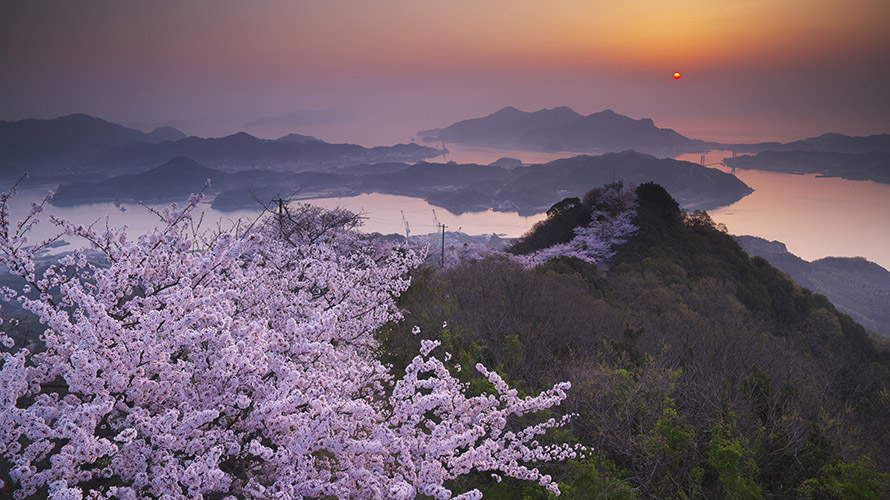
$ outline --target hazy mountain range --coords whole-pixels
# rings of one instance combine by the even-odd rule
[[[344,176],[325,172],[283,172],[264,170],[247,170],[231,173],[205,167],[186,157],[176,157],[161,165],[137,174],[125,174],[106,178],[71,182],[60,185],[51,201],[53,205],[64,206],[103,202],[165,202],[182,201],[190,195],[204,189],[205,193],[217,193],[242,190],[249,195],[244,203],[231,208],[260,207],[250,196],[250,190],[276,190],[264,201],[268,201],[274,196],[286,197],[299,190],[307,190],[327,196],[340,193],[347,195],[353,192],[352,182]]]
[[[786,143],[770,142],[751,144],[727,144],[687,138],[673,130],[656,127],[651,119],[636,120],[608,110],[584,116],[566,107],[527,112],[511,107],[506,107],[487,116],[459,121],[441,129],[424,130],[417,132],[428,142],[438,141],[519,150],[593,152],[599,153],[632,150],[665,157],[716,150],[729,150],[747,155],[725,160],[726,165],[738,168],[768,170],[789,173],[814,173],[825,176],[890,183],[890,135],[885,134],[862,137],[854,137],[833,133]]]
[[[377,192],[420,197],[456,213],[493,209],[527,214],[540,213],[562,198],[581,195],[587,188],[620,179],[631,185],[654,181],[666,187],[684,207],[705,210],[727,205],[751,192],[750,188],[733,176],[685,162],[639,153],[644,150],[664,154],[720,147],[742,148],[746,145],[724,145],[686,138],[672,130],[657,128],[650,119],[635,120],[608,110],[584,116],[566,107],[527,112],[508,107],[485,117],[461,121],[439,130],[423,131],[431,139],[505,147],[568,150],[623,151],[595,156],[581,156],[538,165],[524,165],[505,159],[491,165],[409,164],[444,154],[444,150],[412,144],[368,148],[352,144],[331,144],[310,135],[290,134],[275,140],[261,139],[242,132],[219,138],[190,137],[168,126],[146,133],[79,113],[50,120],[32,119],[0,123],[0,175],[7,178],[29,171],[36,177],[64,182],[54,203],[71,204],[115,200],[171,201],[202,188],[207,177],[214,179],[210,193],[217,195],[220,209],[242,208],[254,202],[253,197],[332,196]],[[788,144],[768,143],[747,146],[784,149],[726,160],[727,165],[790,172],[808,172],[890,182],[890,136],[850,137],[837,134],[829,134]]]
[[[828,257],[809,262],[789,252],[783,243],[752,236],[735,236],[736,240],[748,254],[765,258],[775,267],[790,275],[796,284],[826,296],[843,312],[851,316],[864,326],[890,339],[890,272],[882,267],[861,257],[855,258]]]
[[[581,196],[588,188],[621,179],[630,185],[653,181],[662,184],[674,194],[683,206],[693,209],[706,209],[729,204],[752,192],[750,188],[734,176],[689,162],[659,158],[634,152],[597,156],[582,156],[536,165],[507,168],[496,165],[417,163],[384,163],[356,165],[339,169],[293,172],[258,170],[227,172],[206,167],[187,157],[178,157],[144,172],[66,183],[59,187],[51,203],[58,205],[121,201],[176,201],[202,189],[208,178],[212,181],[206,192],[215,196],[213,208],[228,210],[259,207],[255,197],[267,202],[273,198],[347,196],[373,192],[419,197],[456,214],[492,209],[529,215],[543,212],[565,197]]]
[[[763,151],[754,156],[748,155],[725,159],[724,164],[735,168],[765,170],[786,173],[809,173],[827,177],[839,177],[852,180],[867,180],[890,184],[890,150],[886,151],[856,152],[811,151]]]
[[[860,137],[856,137],[835,133],[827,133],[816,137],[786,143],[772,142],[749,144],[728,144],[726,148],[737,152],[754,154],[766,151],[796,151],[852,153],[865,153],[879,151],[890,152],[890,134],[883,134]]]
[[[419,131],[418,135],[424,136],[426,141],[441,141],[503,148],[545,151],[610,152],[630,150],[664,156],[671,156],[710,147],[711,143],[685,137],[673,130],[658,128],[650,118],[636,120],[607,109],[603,111],[584,116],[567,107],[561,107],[530,112],[521,111],[512,107],[506,107],[485,117],[463,120],[441,129]]]
[[[380,161],[416,161],[441,155],[443,151],[414,144],[367,148],[351,144],[330,144],[309,136],[291,134],[276,140],[261,139],[242,132],[219,138],[188,137],[176,129],[165,127],[146,133],[82,114],[74,114],[50,120],[27,119],[15,122],[0,122],[0,175],[7,177],[17,176],[27,171],[36,176],[80,176],[88,174],[118,175],[136,173],[150,169],[179,156],[187,156],[207,166],[232,172],[249,169],[294,170]]]
[[[162,127],[147,133],[116,124],[84,114],[73,114],[50,120],[28,119],[14,122],[0,122],[0,166],[5,171],[12,168],[31,169],[60,164],[69,164],[111,148],[138,142],[152,144],[167,141],[176,141],[187,137],[183,132],[171,127]]]
[[[260,139],[243,132],[220,138],[207,138],[189,137],[178,141],[155,144],[147,143],[132,143],[102,152],[79,162],[78,167],[101,172],[136,172],[150,168],[175,157],[183,156],[188,157],[206,166],[234,173],[244,169],[284,170],[296,171],[356,164],[390,161],[416,161],[441,155],[443,151],[415,144],[402,144],[369,148],[352,144],[332,144],[313,139],[298,140],[292,135],[276,140]]]

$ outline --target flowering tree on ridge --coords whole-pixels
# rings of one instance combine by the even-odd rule
[[[563,257],[573,257],[592,264],[597,264],[609,261],[615,254],[615,247],[625,242],[638,229],[633,223],[637,208],[634,190],[624,190],[623,183],[618,182],[590,190],[584,197],[584,201],[573,198],[566,199],[556,204],[548,213],[548,217],[558,217],[560,210],[582,206],[589,210],[589,222],[574,227],[573,236],[568,242],[556,243],[529,253],[519,254],[506,253],[483,245],[457,245],[450,247],[445,260],[445,267],[454,267],[467,260],[476,260],[493,256],[509,259],[527,268],[532,268],[554,258]]]
[[[200,238],[189,232],[189,220],[201,196],[193,196],[186,207],[159,211],[164,226],[134,239],[114,227],[101,232],[53,219],[67,235],[86,239],[106,260],[97,264],[77,250],[39,274],[34,257],[52,241],[29,245],[27,234],[44,205],[39,203],[19,223],[11,223],[6,193],[0,197],[0,261],[28,284],[21,290],[3,289],[4,300],[17,301],[46,325],[44,352],[16,349],[10,337],[0,332],[0,461],[9,469],[4,489],[23,499],[35,494],[55,499],[104,498],[412,498],[420,494],[440,499],[482,497],[476,489],[456,496],[444,486],[448,480],[475,470],[535,481],[555,493],[559,488],[529,464],[576,456],[577,449],[539,445],[535,438],[562,422],[553,420],[514,430],[514,418],[560,404],[570,384],[562,383],[536,397],[520,398],[497,375],[477,366],[495,387],[495,393],[469,397],[440,360],[430,354],[439,344],[428,340],[398,381],[375,357],[374,329],[401,316],[393,301],[409,284],[408,273],[423,257],[410,248],[385,248],[353,229],[358,220],[348,211],[290,207],[245,231]]]

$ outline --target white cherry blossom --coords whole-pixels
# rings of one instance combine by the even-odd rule
[[[439,343],[427,341],[398,381],[375,357],[374,330],[401,317],[394,299],[409,286],[409,271],[421,263],[423,255],[407,247],[384,247],[355,230],[357,217],[343,210],[327,211],[309,206],[289,207],[244,231],[196,237],[188,224],[201,196],[192,197],[186,207],[160,211],[163,227],[133,239],[124,228],[98,231],[55,219],[64,234],[85,239],[103,259],[87,259],[87,251],[75,251],[41,273],[35,264],[36,254],[52,241],[28,244],[27,233],[44,204],[35,204],[27,218],[17,224],[10,221],[7,193],[0,196],[0,261],[28,284],[29,291],[4,289],[4,299],[17,301],[45,324],[44,352],[10,348],[8,336],[0,335],[0,450],[19,500],[39,492],[54,499],[107,498],[203,498],[210,494],[240,498],[414,498],[418,493],[438,499],[481,497],[479,491],[451,492],[446,481],[475,470],[533,481],[556,493],[559,488],[533,464],[577,456],[581,449],[539,445],[536,440],[560,419],[517,429],[514,418],[560,404],[570,384],[562,383],[536,397],[520,399],[497,375],[477,366],[497,393],[470,397],[434,354]]]

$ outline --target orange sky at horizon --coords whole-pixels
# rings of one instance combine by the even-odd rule
[[[483,115],[507,104],[527,109],[568,105],[585,114],[608,108],[636,117],[653,117],[660,126],[672,127],[676,124],[733,115],[742,123],[763,115],[762,123],[818,121],[855,128],[859,120],[876,132],[890,132],[890,103],[884,90],[890,82],[890,72],[883,60],[890,49],[890,6],[883,0],[748,0],[717,2],[702,0],[632,0],[624,2],[580,0],[399,0],[261,1],[213,0],[132,2],[35,0],[0,4],[0,63],[12,77],[0,81],[0,120],[55,116],[74,111],[110,113],[109,119],[131,116],[130,123],[175,119],[204,114],[205,119],[266,114],[279,110],[335,108],[358,114],[371,113],[372,104],[408,101],[415,107],[428,106],[419,116],[442,116],[431,123],[417,123],[417,127],[446,125],[448,120]],[[423,102],[431,95],[443,102],[438,108]],[[671,78],[676,70],[684,75],[678,82]],[[490,107],[472,112],[481,101]]]
[[[250,2],[222,0],[182,2],[33,2],[35,7],[18,6],[31,18],[29,23],[8,23],[13,37],[30,38],[31,44],[15,47],[20,59],[56,71],[72,64],[95,65],[111,63],[152,69],[142,63],[167,63],[180,70],[236,67],[286,69],[297,65],[320,72],[351,70],[413,71],[417,69],[472,70],[544,69],[573,71],[639,71],[662,66],[693,68],[697,70],[734,68],[743,65],[758,68],[836,62],[853,54],[890,47],[890,8],[879,0],[815,1],[809,0],[716,2],[700,0],[614,2],[515,0],[508,1],[413,0],[302,2],[272,1]],[[42,29],[52,29],[57,39],[43,37]]]

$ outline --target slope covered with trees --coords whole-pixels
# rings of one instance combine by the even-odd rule
[[[407,335],[404,325],[421,324],[423,335],[438,336],[462,367],[478,362],[494,367],[515,387],[532,393],[556,380],[572,380],[573,387],[560,411],[577,413],[569,428],[554,438],[591,447],[590,457],[549,469],[568,498],[882,498],[890,469],[890,445],[886,431],[890,422],[890,355],[862,327],[837,310],[827,299],[795,285],[762,258],[751,258],[703,212],[687,213],[659,185],[645,184],[636,188],[635,232],[616,251],[608,271],[576,258],[555,258],[531,270],[499,255],[440,270],[421,269],[399,303],[406,313],[406,324],[392,326],[381,334],[389,357],[396,366],[404,365],[418,340]],[[531,253],[569,240],[598,195],[594,190],[585,203],[568,199],[513,247],[514,252]],[[539,498],[520,483],[496,483],[480,475],[467,480],[494,498]],[[456,374],[479,391],[487,390],[483,379],[464,371]],[[446,329],[437,326],[441,317],[449,318]]]
[[[114,229],[99,233],[62,223],[63,228],[92,242],[106,260],[98,262],[76,253],[45,271],[33,259],[45,242],[31,247],[23,237],[32,219],[15,224],[0,210],[0,253],[6,265],[29,283],[25,289],[3,291],[46,324],[45,351],[32,353],[4,333],[0,381],[1,493],[38,498],[410,498],[527,498],[546,498],[560,490],[566,498],[864,498],[883,498],[890,469],[890,353],[825,298],[795,285],[762,258],[752,258],[703,212],[686,213],[660,185],[648,183],[626,192],[615,184],[560,203],[507,253],[489,252],[437,267],[417,267],[420,255],[408,247],[384,245],[354,231],[354,215],[294,206],[248,230],[202,237],[187,224],[190,208],[161,213],[167,227],[133,241]]]

